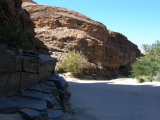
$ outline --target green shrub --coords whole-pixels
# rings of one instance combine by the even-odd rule
[[[14,21],[12,24],[8,24],[4,26],[2,30],[2,34],[5,38],[5,42],[9,47],[13,47],[23,49],[28,50],[32,48],[32,43],[31,45],[30,38],[32,38],[34,35],[34,33],[30,31],[24,30],[23,32],[21,29],[20,23],[18,21]]]
[[[150,81],[151,82],[156,80],[157,81],[159,80],[154,77],[158,75],[159,75],[160,71],[160,42],[158,41],[157,40],[154,44],[150,45],[143,45],[144,50],[145,52],[145,56],[141,57],[132,64],[132,76],[133,76],[138,79],[139,83],[140,82]]]
[[[65,53],[64,58],[59,64],[58,67],[58,71],[61,72],[65,71],[66,72],[71,72],[73,76],[76,76],[81,73],[84,68],[85,63],[87,63],[87,59],[81,52],[77,52],[74,50],[72,51],[67,52],[69,53]]]

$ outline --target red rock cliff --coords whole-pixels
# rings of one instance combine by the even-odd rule
[[[131,42],[123,35],[119,33],[114,32],[107,30],[106,26],[101,23],[95,21],[79,13],[63,8],[52,6],[34,4],[30,5],[23,2],[23,7],[29,11],[32,20],[35,24],[36,28],[35,27],[36,37],[42,41],[43,43],[37,42],[37,46],[41,51],[48,52],[47,49],[55,58],[56,56],[59,60],[64,51],[75,49],[83,52],[88,59],[90,63],[84,72],[87,74],[95,76],[100,76],[111,77],[119,75],[125,75],[130,73],[128,67],[132,61],[133,61],[140,55],[140,51],[139,51],[137,46]]]

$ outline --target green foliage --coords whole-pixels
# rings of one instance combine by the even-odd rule
[[[19,22],[17,21],[13,22],[12,24],[6,25],[3,27],[2,34],[5,38],[5,40],[6,44],[10,47],[14,47],[24,49],[26,50],[31,49],[32,45],[29,39],[33,37],[34,35],[34,33],[30,31],[21,31],[20,27],[21,29],[21,27]]]
[[[58,70],[61,72],[63,71],[67,72],[71,72],[73,76],[76,76],[81,73],[84,68],[85,63],[87,62],[87,58],[80,52],[76,52],[75,50],[71,51],[67,52],[69,53],[65,53],[64,58],[62,61],[63,62],[60,62],[58,66]]]
[[[146,54],[145,56],[141,57],[136,61],[132,64],[132,76],[133,76],[138,79],[139,82],[149,81],[151,82],[155,80],[159,80],[155,77],[160,74],[160,42],[158,41],[157,40],[154,44],[150,45],[143,45],[143,48]]]

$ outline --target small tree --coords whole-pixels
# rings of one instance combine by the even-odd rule
[[[59,64],[58,66],[58,70],[60,71],[71,72],[73,76],[76,76],[81,73],[84,67],[85,63],[87,63],[87,59],[81,52],[77,52],[74,50],[72,51],[67,52],[69,53],[65,53],[64,58]]]
[[[158,79],[154,79],[154,77],[160,74],[160,42],[157,40],[154,44],[150,45],[143,45],[143,48],[145,52],[145,56],[144,56],[140,58],[136,61],[134,62],[136,63],[132,64],[132,76],[136,77],[136,78],[141,81],[139,82],[144,81],[151,81],[156,80]]]

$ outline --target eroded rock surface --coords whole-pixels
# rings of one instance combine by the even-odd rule
[[[63,8],[52,6],[34,4],[30,5],[23,3],[23,8],[27,9],[31,16],[31,20],[35,23],[36,29],[35,27],[36,37],[42,41],[35,42],[40,51],[42,51],[47,54],[48,53],[60,60],[63,58],[63,53],[69,50],[73,50],[74,49],[78,51],[82,51],[83,54],[87,57],[89,62],[84,71],[84,75],[90,75],[95,78],[102,76],[106,77],[111,78],[118,75],[128,75],[129,73],[130,65],[136,58],[140,56],[140,52],[137,46],[131,42],[123,35],[119,33],[114,32],[107,30],[106,26],[101,23],[95,21],[79,13]]]
[[[70,97],[71,95],[67,90],[68,83],[60,76],[59,77],[58,73],[54,72],[49,78],[47,81],[28,88],[29,89],[20,92],[13,96],[9,97],[0,98],[0,118],[4,118],[6,119],[11,117],[9,116],[13,116],[12,120],[18,120],[16,119],[25,120],[51,120],[75,120],[74,115],[70,114],[71,106],[69,102]],[[53,84],[48,84],[47,82],[51,82]]]
[[[1,26],[0,33],[0,44],[3,44],[8,45],[8,43],[5,43],[6,36],[4,35],[2,35],[2,31],[4,31],[4,29],[3,28],[8,25],[12,25],[16,23],[18,23],[19,24],[17,28],[16,29],[17,31],[16,32],[18,33],[27,31],[33,33],[34,33],[34,24],[30,19],[30,15],[26,10],[21,7],[22,3],[22,0],[0,0],[0,28]],[[25,36],[29,38],[31,43],[33,42],[34,37],[30,37],[30,35],[29,34],[25,34],[27,35]]]

